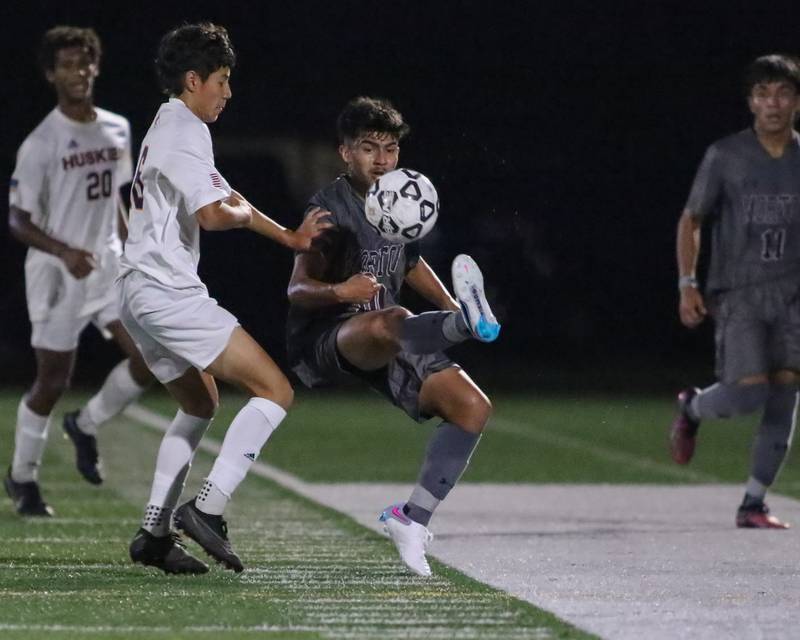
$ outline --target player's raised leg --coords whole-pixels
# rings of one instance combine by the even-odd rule
[[[97,428],[120,413],[126,406],[135,401],[154,380],[141,355],[119,320],[113,320],[106,327],[127,357],[115,366],[106,378],[99,391],[81,409],[66,413],[62,425],[65,433],[76,448],[76,466],[80,474],[91,484],[100,484],[103,480],[103,469],[97,448]]]
[[[423,382],[419,398],[420,407],[425,414],[442,416],[443,421],[435,430],[429,441],[416,485],[406,503],[388,507],[381,515],[385,530],[394,542],[404,563],[413,572],[422,576],[432,575],[425,555],[428,544],[433,538],[427,527],[434,512],[462,476],[477,445],[492,410],[490,401],[464,371],[453,366],[431,375]]]
[[[274,362],[246,331],[238,326],[232,334],[226,348],[207,368],[207,372],[240,388],[250,396],[248,403],[238,412],[227,431],[219,454],[209,475],[197,496],[180,507],[175,514],[176,526],[201,545],[207,553],[229,568],[239,572],[244,568],[239,556],[234,552],[227,534],[227,524],[223,516],[226,505],[258,456],[265,443],[284,418],[293,400],[293,391],[289,382]]]

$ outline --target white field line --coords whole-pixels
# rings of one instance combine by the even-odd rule
[[[721,481],[716,476],[695,470],[668,465],[646,457],[639,456],[618,450],[591,443],[577,437],[556,433],[549,430],[538,428],[532,424],[523,424],[503,418],[493,417],[488,428],[547,444],[554,445],[588,454],[605,461],[649,471],[655,471],[679,479],[689,479],[709,483],[715,483]]]

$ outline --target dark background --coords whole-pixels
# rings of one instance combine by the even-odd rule
[[[184,21],[212,20],[228,27],[240,60],[232,79],[233,99],[213,130],[219,171],[252,201],[282,223],[295,227],[307,199],[336,172],[334,118],[347,100],[362,93],[390,97],[413,127],[402,147],[401,164],[427,173],[439,190],[443,210],[435,234],[423,242],[423,252],[449,285],[449,261],[459,252],[472,253],[484,270],[490,298],[504,326],[500,341],[491,347],[469,344],[455,351],[480,381],[499,388],[658,388],[664,392],[694,376],[711,377],[712,337],[709,328],[689,333],[678,323],[673,231],[704,148],[715,139],[749,125],[750,119],[738,84],[742,69],[755,56],[775,51],[799,51],[798,9],[773,3],[567,2],[526,3],[490,2],[90,3],[30,2],[0,9],[5,62],[0,177],[7,184],[18,145],[54,105],[54,97],[36,65],[36,50],[43,31],[59,23],[96,27],[105,46],[95,103],[130,118],[137,148],[161,100],[151,64],[160,35]],[[285,288],[292,262],[289,251],[245,231],[204,235],[201,272],[211,291],[281,364],[284,360]],[[33,374],[23,283],[24,248],[8,236],[4,205],[0,237],[1,376],[4,382],[27,384]],[[87,383],[100,378],[118,355],[91,331],[83,339],[76,381]]]

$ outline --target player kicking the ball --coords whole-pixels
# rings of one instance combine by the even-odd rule
[[[143,142],[133,186],[129,236],[122,260],[123,275],[121,282],[122,319],[153,372],[181,406],[164,437],[158,453],[151,492],[142,524],[129,548],[132,561],[157,567],[168,573],[205,573],[206,565],[186,552],[170,524],[195,452],[219,404],[215,376],[236,385],[252,397],[229,425],[218,457],[199,494],[175,511],[175,524],[217,561],[239,573],[244,565],[231,547],[222,511],[293,401],[293,391],[287,379],[260,346],[240,327],[235,317],[216,303],[197,274],[200,229],[217,230],[245,227],[298,251],[309,250],[312,240],[327,226],[320,211],[312,212],[295,233],[283,228],[257,210],[229,186],[215,167],[208,123],[215,122],[231,97],[230,75],[236,59],[226,29],[212,24],[184,25],[166,34],[161,40],[156,65],[162,88],[172,98],[161,106]]]
[[[442,421],[431,437],[417,482],[407,502],[387,507],[380,517],[407,567],[420,576],[432,574],[424,553],[432,536],[426,528],[434,511],[463,474],[492,411],[488,398],[461,368],[440,351],[477,335],[478,322],[490,328],[486,342],[495,339],[500,329],[485,300],[481,273],[469,256],[458,256],[452,266],[455,300],[419,254],[417,244],[394,244],[381,237],[368,223],[364,214],[365,194],[374,181],[397,166],[400,141],[409,130],[400,113],[387,101],[361,96],[349,102],[338,118],[339,151],[348,171],[312,197],[308,215],[320,208],[330,211],[332,227],[318,241],[321,252],[297,254],[289,288],[288,350],[292,368],[308,387],[334,382],[344,375],[356,376],[378,391],[419,423],[437,415]],[[441,310],[415,315],[394,302],[404,281]]]
[[[95,437],[97,428],[138,397],[153,378],[119,320],[118,302],[113,285],[118,273],[121,242],[120,189],[128,190],[131,179],[130,127],[126,118],[93,106],[93,84],[100,71],[101,43],[94,30],[60,25],[45,32],[39,56],[46,78],[56,91],[58,104],[21,144],[11,182],[9,224],[13,237],[29,246],[25,263],[26,295],[37,367],[35,383],[18,405],[13,463],[3,483],[20,516],[51,516],[54,512],[41,496],[38,477],[53,407],[70,383],[80,334],[91,322],[108,338],[113,337],[127,357],[112,370],[99,390],[81,410],[65,415],[63,427],[76,448],[78,470],[90,483],[101,484],[102,478]]]

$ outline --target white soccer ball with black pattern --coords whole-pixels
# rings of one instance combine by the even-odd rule
[[[382,237],[389,241],[406,243],[419,240],[432,230],[439,214],[439,201],[437,192],[430,180],[421,173],[408,169],[398,169],[382,175],[367,192],[365,204],[365,213],[368,221]]]

